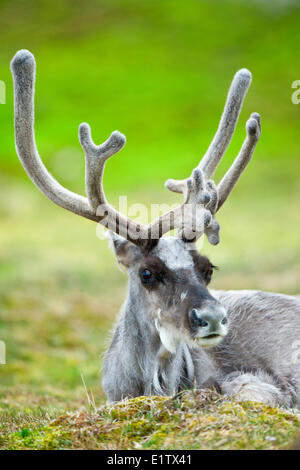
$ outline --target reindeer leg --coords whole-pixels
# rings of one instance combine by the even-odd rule
[[[251,401],[258,402],[274,406],[280,406],[285,405],[290,401],[291,397],[287,390],[283,390],[280,385],[271,375],[263,371],[258,370],[256,373],[245,373],[241,371],[232,373],[227,375],[221,385],[222,394],[234,396],[241,401]]]

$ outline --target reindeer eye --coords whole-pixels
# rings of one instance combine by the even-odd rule
[[[142,269],[140,273],[140,277],[142,281],[144,284],[148,284],[152,283],[156,281],[155,277],[152,272],[148,269]]]
[[[208,268],[203,272],[204,278],[207,284],[209,284],[211,281],[212,276],[214,272],[214,269],[218,269],[217,267],[211,264],[210,264]]]

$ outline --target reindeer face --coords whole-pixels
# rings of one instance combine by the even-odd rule
[[[210,281],[214,267],[206,257],[199,255],[195,249],[190,249],[191,245],[178,238],[170,237],[160,239],[157,245],[147,254],[143,254],[137,247],[126,241],[114,241],[115,246],[119,260],[127,267],[132,283],[138,289],[136,294],[142,300],[147,309],[165,347],[171,352],[175,352],[177,344],[181,341],[186,341],[192,346],[212,347],[218,344],[227,333],[227,322],[226,311],[217,300],[212,297],[207,288]]]

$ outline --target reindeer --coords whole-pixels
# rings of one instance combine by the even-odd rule
[[[86,198],[69,191],[59,184],[49,173],[41,161],[36,147],[34,133],[34,104],[35,60],[30,52],[23,50],[17,53],[11,65],[14,82],[15,104],[15,131],[16,147],[19,158],[29,176],[42,193],[59,206],[109,228],[112,245],[118,260],[127,270],[129,278],[128,295],[104,361],[103,372],[103,387],[109,401],[117,401],[127,397],[156,394],[167,395],[185,388],[214,386],[222,393],[235,396],[242,400],[255,400],[275,405],[300,406],[300,369],[296,350],[300,337],[300,298],[258,291],[214,291],[208,289],[214,267],[208,259],[197,252],[196,241],[205,234],[212,245],[219,242],[219,225],[214,216],[225,202],[251,158],[261,133],[260,116],[256,113],[252,114],[246,125],[246,138],[238,156],[217,187],[211,179],[232,138],[244,98],[251,81],[251,73],[245,69],[240,70],[233,79],[218,129],[206,153],[189,178],[180,181],[168,180],[165,185],[169,190],[183,194],[183,203],[177,208],[165,213],[147,225],[140,224],[115,210],[108,202],[104,194],[102,180],[106,160],[119,151],[125,143],[125,136],[116,131],[99,147],[92,140],[89,126],[84,123],[79,126],[79,139],[85,154],[86,166]],[[177,231],[175,236],[164,236],[173,229]]]

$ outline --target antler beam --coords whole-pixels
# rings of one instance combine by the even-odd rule
[[[11,64],[11,67],[14,80],[15,123],[15,139],[17,152],[22,164],[28,175],[41,192],[55,203],[63,208],[92,220],[97,220],[95,213],[89,206],[87,199],[68,190],[59,184],[48,171],[41,160],[36,147],[34,131],[34,97],[35,75],[35,61],[33,56],[29,51],[21,50],[15,56]]]
[[[124,146],[126,139],[119,131],[114,131],[107,141],[98,147],[91,139],[89,125],[81,124],[79,132],[81,144],[85,152],[86,160],[86,190],[88,199],[65,188],[56,181],[43,164],[36,147],[34,129],[34,94],[36,65],[34,57],[28,50],[20,50],[12,60],[11,67],[14,80],[15,102],[15,135],[16,147],[19,158],[29,177],[45,196],[61,207],[91,220],[102,223],[106,226],[111,226],[110,222],[117,226],[118,233],[131,239],[130,232],[134,233],[135,239],[131,240],[138,244],[140,240],[147,240],[148,230],[142,225],[120,214],[107,203],[102,188],[102,180],[105,161],[120,150]]]
[[[233,80],[229,91],[224,109],[219,125],[218,129],[207,151],[199,165],[207,179],[211,178],[216,170],[217,166],[229,145],[233,135],[240,113],[245,96],[251,83],[252,77],[250,72],[246,69],[241,69],[236,74]]]

